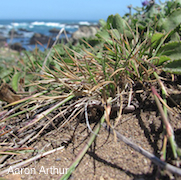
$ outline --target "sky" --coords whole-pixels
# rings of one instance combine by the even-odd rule
[[[131,4],[135,7],[141,7],[142,6],[141,2],[144,0],[1,0],[0,11],[0,19],[41,19],[74,20],[95,20],[104,19],[106,20],[109,15],[119,13],[122,17],[125,13],[129,12],[127,6]]]

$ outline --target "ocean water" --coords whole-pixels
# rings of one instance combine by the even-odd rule
[[[35,34],[33,33],[39,33],[43,34],[47,36],[51,36],[52,38],[52,33],[49,32],[49,30],[54,28],[59,29],[59,30],[63,28],[70,33],[70,34],[74,32],[78,29],[80,25],[94,25],[98,24],[98,21],[91,21],[71,20],[35,20],[31,19],[33,20],[0,20],[0,35],[5,37],[7,38],[7,42],[8,44],[11,43],[20,42],[27,50],[31,50],[36,46],[34,45],[30,45],[29,42],[30,38]],[[18,34],[22,34],[21,35],[12,39],[9,35],[9,31],[12,29],[14,29]],[[63,35],[63,33],[60,38],[65,36]]]

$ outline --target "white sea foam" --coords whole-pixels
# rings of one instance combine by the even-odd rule
[[[79,25],[66,25],[66,28],[71,29],[75,29],[79,28]]]
[[[14,27],[10,25],[7,25],[6,28],[8,29],[12,29]]]
[[[91,24],[87,21],[80,21],[79,24],[82,25],[89,25]]]
[[[79,25],[88,25],[91,23],[84,21],[86,22],[79,22],[76,24],[66,23],[68,24],[56,22],[48,22],[38,21],[34,21],[36,22],[32,22],[29,26],[30,29],[31,27],[31,29],[35,27],[36,26],[42,26],[56,28],[61,28],[74,29],[78,29],[79,27]]]
[[[45,25],[45,22],[41,21],[43,22],[36,21],[34,22],[32,22],[31,25],[34,26],[40,26]]]
[[[65,27],[65,24],[57,23],[51,22],[45,23],[46,26],[58,27],[63,28],[61,27]]]
[[[28,23],[17,23],[15,22],[10,24],[14,27],[27,27],[28,25]]]
[[[43,26],[54,27],[61,28],[65,27],[65,24],[60,23],[56,22],[46,22],[40,21],[42,22],[36,21],[34,22],[32,22],[30,26],[31,29],[33,26]]]
[[[22,28],[27,29],[31,29],[36,28],[36,29],[40,27],[43,28],[43,27],[50,28],[55,28],[62,29],[60,28],[71,29],[78,29],[80,25],[89,25],[94,24],[96,23],[92,23],[88,21],[81,21],[74,23],[76,22],[66,22],[66,23],[59,21],[61,22],[47,21],[49,22],[43,21],[35,21],[31,22],[13,22],[8,25],[6,25],[6,28],[9,29],[16,28],[14,29]]]
[[[19,26],[19,23],[11,23],[13,27],[14,26]]]

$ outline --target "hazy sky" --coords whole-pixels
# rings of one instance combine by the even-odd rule
[[[67,19],[80,20],[90,20],[107,19],[108,15],[119,13],[121,16],[128,12],[127,6],[131,4],[135,7],[141,7],[142,6],[141,2],[144,0],[1,0],[0,7],[0,19],[56,19],[62,19],[69,20]]]

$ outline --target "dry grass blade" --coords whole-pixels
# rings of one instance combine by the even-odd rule
[[[42,95],[43,94],[47,93],[49,91],[45,90],[47,91],[43,91],[41,92],[28,97],[26,97],[22,99],[9,104],[3,107],[6,108],[10,106],[13,106],[19,104],[23,102],[25,102],[32,99]]]
[[[116,89],[117,86],[114,81],[107,81],[100,83],[92,88],[93,89],[90,89],[89,93],[91,93],[95,91],[99,88],[102,88],[102,86],[105,86],[109,84],[113,84],[115,87]]]
[[[62,101],[51,107],[45,111],[37,115],[36,116],[30,123],[27,123],[29,124],[25,126],[20,129],[19,128],[19,132],[21,132],[26,129],[30,126],[31,126],[39,121],[43,118],[47,116],[48,114],[62,105],[66,102],[73,98],[74,96],[75,95],[71,95]]]

